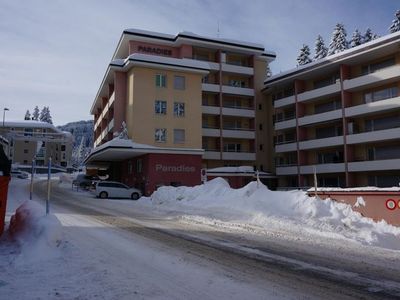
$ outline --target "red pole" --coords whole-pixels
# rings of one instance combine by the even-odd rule
[[[6,209],[8,190],[8,187],[10,179],[10,176],[0,176],[0,234],[1,236],[4,230],[5,219]]]

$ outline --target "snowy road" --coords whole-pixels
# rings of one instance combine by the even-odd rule
[[[352,247],[344,245],[339,249],[320,242],[310,247],[299,240],[286,241],[278,235],[260,237],[255,234],[246,236],[241,232],[233,232],[194,222],[186,222],[172,212],[149,211],[148,207],[126,200],[104,200],[96,199],[85,193],[79,193],[53,184],[51,210],[62,222],[64,235],[60,258],[43,263],[41,268],[36,268],[34,278],[28,271],[32,269],[24,265],[8,270],[10,278],[19,277],[19,286],[35,287],[29,297],[9,280],[7,285],[0,286],[0,299],[169,299],[394,299],[399,296],[400,284],[398,254],[394,252],[361,247],[358,251],[352,251]],[[45,194],[45,185],[42,181],[35,186],[38,196],[43,199]],[[22,186],[11,186],[12,191]]]

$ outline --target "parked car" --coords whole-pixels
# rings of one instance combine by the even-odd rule
[[[109,181],[101,181],[96,184],[95,192],[96,196],[96,197],[105,198],[129,198],[133,200],[135,200],[139,199],[142,195],[141,191],[135,188],[131,188],[124,184],[119,182]]]
[[[17,170],[12,170],[11,169],[10,174],[12,177],[16,177],[22,179],[27,179],[29,177],[29,173],[23,171]]]
[[[82,188],[87,189],[94,187],[94,184],[100,179],[96,176],[92,176],[84,174],[78,174],[75,180],[73,180],[72,185],[75,186]]]

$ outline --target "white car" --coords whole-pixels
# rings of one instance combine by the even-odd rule
[[[141,191],[135,188],[131,188],[124,184],[119,182],[107,181],[101,181],[96,184],[95,192],[96,196],[96,197],[105,198],[129,198],[133,200],[135,200],[139,199],[142,195]]]
[[[10,174],[12,177],[16,177],[22,179],[27,179],[29,177],[29,173],[23,171],[17,170],[12,170],[11,169]]]

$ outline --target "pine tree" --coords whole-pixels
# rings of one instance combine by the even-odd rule
[[[363,43],[366,43],[372,40],[373,38],[373,34],[371,29],[369,28],[368,27],[364,35],[363,39]]]
[[[327,56],[328,50],[325,45],[324,41],[321,35],[318,35],[318,36],[315,43],[315,52],[314,59],[316,59],[314,60],[321,59]]]
[[[31,120],[31,115],[29,111],[30,110],[27,110],[25,115],[24,120]]]
[[[40,113],[39,120],[43,122],[47,122],[48,123],[53,124],[52,121],[52,116],[51,118],[49,107],[44,106],[41,112]]]
[[[49,106],[48,108],[47,106],[46,113],[46,122],[52,124],[53,124],[52,119],[50,112]]]
[[[347,34],[343,24],[339,23],[335,26],[335,27],[329,47],[328,55],[332,55],[343,51],[347,49],[348,47],[348,43],[346,38]]]
[[[300,53],[297,59],[298,66],[304,65],[309,63],[312,62],[311,58],[309,57],[310,55],[310,49],[308,45],[303,44],[303,46],[300,50]]]
[[[40,110],[39,121],[44,122],[45,122],[46,111],[46,107],[43,107],[41,111]]]
[[[363,38],[361,34],[358,29],[356,29],[353,34],[352,37],[350,44],[350,46],[351,48],[361,45],[363,41]]]
[[[398,11],[395,14],[395,18],[392,22],[391,26],[389,28],[389,32],[392,33],[399,31],[400,31],[400,10],[396,10]]]
[[[32,116],[32,120],[34,120],[38,121],[39,119],[39,110],[38,106],[35,106]]]

